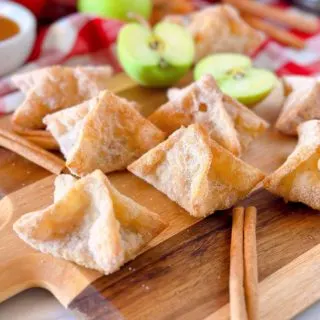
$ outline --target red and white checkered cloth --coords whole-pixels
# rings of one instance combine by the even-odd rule
[[[120,21],[99,18],[77,13],[63,18],[52,24],[49,28],[40,31],[32,54],[28,63],[16,72],[23,72],[32,70],[37,68],[55,64],[78,65],[110,64],[114,67],[115,71],[119,71],[120,67],[117,61],[115,51],[115,43],[118,32],[122,25]],[[307,41],[305,50],[295,50],[281,45],[273,40],[267,39],[260,49],[256,52],[254,57],[255,65],[273,70],[279,75],[296,74],[314,76],[320,76],[320,28],[317,33],[312,35],[294,31],[291,31]],[[10,81],[11,74],[0,79],[0,113],[7,113],[11,112],[17,108],[23,99],[23,95],[17,90]],[[272,3],[286,10],[295,11],[297,10],[285,4],[281,1],[274,1],[270,0],[265,2]],[[206,1],[200,0],[196,0],[199,6],[203,6]]]

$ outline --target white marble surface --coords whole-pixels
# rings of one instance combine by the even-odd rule
[[[8,319],[17,320],[77,320],[68,310],[64,309],[54,297],[48,292],[42,289],[30,289],[0,304],[0,320],[10,320]],[[293,319],[295,320],[320,320],[320,301],[298,316]]]

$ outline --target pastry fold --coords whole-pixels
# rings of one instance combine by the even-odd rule
[[[182,128],[173,133],[168,139],[149,151],[128,167],[129,171],[152,185],[165,194],[172,200],[176,202],[193,216],[198,217],[203,217],[213,213],[217,210],[227,209],[234,205],[238,200],[242,199],[264,178],[264,174],[259,170],[247,164],[222,147],[208,136],[208,132],[197,123],[186,128]]]
[[[289,77],[285,80],[286,87],[289,91],[289,95],[285,101],[283,108],[276,122],[276,128],[283,133],[289,135],[297,135],[297,129],[300,124],[305,121],[315,119],[320,119],[320,83],[315,79],[308,77]]]
[[[213,77],[207,74],[197,81],[182,89],[170,89],[168,92],[169,101],[156,110],[148,119],[167,134],[170,134],[182,126],[187,126],[193,123],[198,123],[208,130],[211,138],[236,155],[240,155],[243,150],[245,150],[253,139],[266,130],[268,123],[246,107],[226,94],[222,93]]]
[[[46,115],[65,108],[78,104],[95,96],[102,90],[106,89],[107,81],[113,73],[111,66],[91,67],[73,67],[54,66],[41,69],[12,77],[12,81],[26,94],[25,100],[14,113],[12,119],[14,124],[24,128],[33,129],[40,129],[44,128],[43,119]]]
[[[136,256],[147,243],[164,229],[165,225],[158,216],[122,194],[113,187],[107,178],[102,172],[97,170],[84,178],[77,180],[68,175],[57,176],[55,183],[56,191],[54,204],[42,210],[26,214],[16,221],[13,227],[18,236],[32,247],[44,253],[48,253],[56,257],[71,261],[83,266],[97,270],[105,274],[109,274],[119,269],[122,265]]]
[[[286,201],[301,202],[316,210],[320,210],[320,161],[320,120],[310,120],[299,125],[298,128],[299,141],[295,149],[282,166],[270,175],[264,180],[264,187],[269,191],[284,198]]]
[[[78,176],[83,176],[90,173],[96,169],[99,169],[106,173],[124,169],[131,163],[138,158],[144,153],[165,139],[165,134],[138,112],[136,103],[127,101],[127,100],[119,97],[107,90],[104,90],[96,97],[79,105],[52,114],[45,117],[44,122],[58,143],[66,159],[66,164],[72,173]]]
[[[187,28],[194,38],[196,51],[195,56],[195,61],[198,61],[202,58],[213,53],[233,52],[249,54],[255,51],[261,44],[264,38],[263,34],[254,29],[246,23],[232,6],[228,5],[214,5],[187,15],[174,15],[164,18],[168,21],[179,24]]]

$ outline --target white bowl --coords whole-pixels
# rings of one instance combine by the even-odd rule
[[[22,65],[29,56],[33,47],[36,35],[36,18],[28,9],[16,3],[8,1],[0,1],[0,15],[5,16],[16,22],[19,26],[19,33],[8,39],[0,41],[0,76],[4,75],[13,71]]]

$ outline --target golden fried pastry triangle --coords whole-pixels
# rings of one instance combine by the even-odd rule
[[[143,179],[165,194],[172,200],[176,202],[193,216],[198,217],[203,217],[213,213],[216,210],[220,210],[229,208],[234,205],[237,201],[245,197],[265,176],[257,169],[247,164],[222,147],[208,136],[208,132],[197,123],[186,128],[182,128],[173,133],[169,138],[145,154],[135,162],[128,166],[128,170],[137,176]]]
[[[288,81],[288,85],[292,84],[291,90],[292,90],[285,101],[283,108],[277,120],[276,124],[276,128],[283,133],[289,135],[297,135],[297,129],[300,123],[308,120],[315,119],[320,119],[320,82],[316,81],[316,79],[312,79],[304,80],[302,76],[301,79],[297,78],[292,80],[292,82]]]
[[[144,153],[165,139],[165,134],[139,113],[135,107],[137,105],[115,95],[106,89],[105,91],[100,92],[99,96],[72,108],[66,109],[45,117],[44,121],[47,127],[59,144],[66,159],[66,164],[72,173],[78,176],[83,176],[97,169],[99,169],[106,173],[124,169],[131,163],[138,158]]]
[[[298,128],[299,141],[295,149],[282,166],[270,175],[264,180],[264,187],[269,191],[284,198],[286,201],[301,202],[315,209],[320,210],[320,161],[320,120],[310,120],[299,125]]]
[[[166,133],[170,134],[182,126],[187,126],[193,123],[199,123],[209,131],[210,137],[236,155],[241,154],[242,149],[245,149],[254,138],[265,130],[268,126],[268,123],[237,101],[229,96],[222,93],[213,77],[209,75],[203,75],[201,79],[182,89],[170,89],[168,93],[169,101],[154,112],[148,119]]]
[[[51,254],[56,257],[65,259],[86,267],[95,269],[105,274],[109,274],[117,270],[125,263],[134,258],[148,242],[163,230],[165,226],[158,216],[122,194],[113,187],[107,178],[101,171],[98,170],[77,181],[64,175],[57,177],[55,185],[57,189],[62,185],[63,195],[59,189],[59,196],[55,199],[55,203],[42,210],[25,214],[14,224],[13,228],[20,238],[37,250]]]
[[[231,5],[214,5],[195,12],[188,15],[169,15],[166,20],[186,27],[191,33],[194,39],[196,52],[195,57],[195,62],[206,56],[213,53],[224,52],[251,53],[257,49],[261,44],[264,38],[263,34],[254,29],[250,26],[241,18],[236,10]]]
[[[108,66],[98,67],[73,67],[53,66],[23,74],[14,76],[12,80],[22,91],[26,93],[26,97],[24,101],[14,113],[12,120],[15,125],[25,128],[32,129],[41,129],[45,126],[42,121],[45,115],[49,114],[62,109],[78,104],[95,96],[102,90],[106,89],[107,81],[112,74],[112,68]]]

